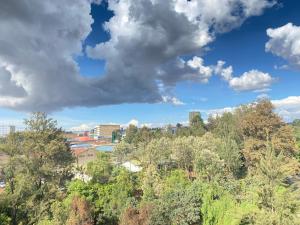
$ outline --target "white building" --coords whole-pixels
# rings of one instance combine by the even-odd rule
[[[16,127],[13,125],[5,125],[1,124],[3,125],[0,124],[0,137],[6,137],[8,134],[13,133],[16,131]]]

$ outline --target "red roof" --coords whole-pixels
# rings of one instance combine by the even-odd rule
[[[75,139],[76,141],[85,142],[89,141],[93,141],[95,140],[87,136],[83,136],[81,137],[76,137]]]

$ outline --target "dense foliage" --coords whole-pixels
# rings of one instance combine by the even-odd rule
[[[0,224],[75,225],[229,225],[300,225],[299,160],[300,121],[296,121],[291,125],[284,123],[279,116],[274,113],[272,104],[267,99],[262,101],[241,107],[232,113],[225,113],[216,117],[210,117],[206,125],[201,118],[195,118],[188,128],[178,124],[175,134],[171,128],[164,130],[160,129],[138,128],[132,125],[128,128],[125,139],[117,145],[112,153],[99,153],[96,160],[88,164],[82,171],[92,178],[88,182],[72,179],[70,175],[75,171],[72,167],[72,156],[68,146],[62,136],[62,131],[56,128],[56,124],[44,114],[34,114],[33,118],[27,121],[28,129],[23,133],[11,134],[1,145],[1,150],[7,153],[10,159],[8,165],[2,170],[7,186],[4,193],[0,194]],[[125,162],[131,162],[142,167],[142,172],[131,172],[120,166]]]

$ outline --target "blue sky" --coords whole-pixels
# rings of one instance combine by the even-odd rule
[[[151,102],[147,103],[121,102],[114,103],[85,105],[85,104],[66,105],[56,110],[50,110],[50,115],[57,119],[60,125],[67,129],[85,124],[90,127],[99,123],[113,123],[126,124],[133,119],[138,120],[140,124],[149,124],[158,125],[188,121],[188,111],[200,109],[205,119],[212,110],[235,106],[254,101],[262,94],[273,100],[280,100],[277,107],[282,107],[282,116],[287,120],[295,119],[299,115],[300,109],[285,105],[288,97],[298,97],[300,80],[298,62],[294,60],[293,56],[280,55],[283,51],[278,51],[278,47],[273,44],[271,50],[267,52],[264,45],[272,38],[266,33],[268,28],[276,29],[291,23],[296,30],[300,24],[300,2],[295,0],[278,1],[274,6],[265,8],[259,16],[249,16],[241,25],[233,27],[230,31],[222,32],[215,32],[213,41],[200,48],[183,55],[177,55],[187,62],[195,56],[202,58],[205,66],[213,68],[219,60],[226,62],[225,67],[232,66],[233,70],[232,77],[239,77],[251,70],[260,71],[272,77],[272,82],[268,83],[266,88],[243,90],[230,85],[230,81],[222,79],[218,74],[212,74],[207,83],[196,82],[192,79],[180,79],[172,88],[171,95],[183,104],[172,104],[172,102]],[[90,10],[93,21],[90,32],[82,42],[82,52],[73,57],[78,66],[79,74],[83,77],[97,79],[106,75],[106,59],[99,59],[88,54],[87,48],[96,49],[97,44],[111,41],[111,36],[103,27],[104,21],[110,21],[116,14],[112,11],[107,9],[109,3],[103,2],[99,4],[92,4]],[[20,123],[21,119],[27,117],[30,109],[9,107],[4,106],[0,110],[0,123]],[[290,108],[294,112],[287,112]],[[123,89],[129,88],[124,85]],[[276,41],[277,36],[272,39]]]

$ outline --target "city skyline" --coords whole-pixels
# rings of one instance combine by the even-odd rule
[[[58,0],[47,4],[32,0],[35,7],[29,8],[23,4],[19,5],[18,17],[12,13],[2,18],[0,24],[0,119],[18,125],[28,116],[30,111],[47,111],[65,129],[84,127],[92,127],[98,124],[115,123],[125,125],[131,122],[141,125],[159,126],[165,124],[187,123],[189,111],[200,111],[205,121],[208,115],[232,110],[240,104],[247,104],[263,97],[271,99],[278,113],[288,122],[300,117],[299,73],[300,69],[300,19],[298,15],[300,3],[292,0],[278,1],[258,0],[246,1],[236,0],[229,4],[227,0],[220,3],[217,10],[207,1],[188,1],[178,0],[161,2],[141,0],[134,5],[134,1],[89,1],[83,0],[78,2],[68,1],[64,5]],[[5,10],[0,15],[6,15],[10,2],[7,7],[0,10]]]

